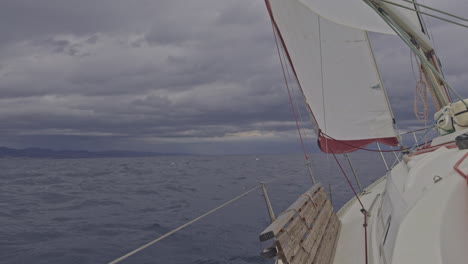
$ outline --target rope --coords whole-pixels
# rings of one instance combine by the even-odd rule
[[[438,121],[443,115],[445,113],[441,113],[434,121],[425,132],[410,149],[411,150],[412,150],[422,145],[428,144],[427,143],[427,142],[420,144],[418,143],[424,138],[425,138],[430,130],[431,129],[436,126],[436,125]]]
[[[414,113],[417,119],[424,122],[424,126],[427,126],[428,117],[429,113],[427,97],[427,85],[426,80],[422,77],[426,75],[425,74],[422,67],[420,67],[419,75],[419,79],[416,84],[415,91],[413,106]],[[423,103],[422,104],[422,108],[420,111],[419,106],[419,102]]]
[[[367,217],[368,217],[367,213],[368,212],[363,209],[363,211],[360,211],[363,213],[364,217],[364,221],[363,225],[364,229],[365,243],[365,263],[368,264],[368,238],[367,225],[368,227],[367,221]]]
[[[173,234],[190,225],[215,212],[230,204],[252,192],[257,189],[261,187],[261,185],[259,185],[238,196],[219,206],[196,218],[180,226],[152,241],[126,254],[121,257],[109,262],[109,264],[114,264],[119,263],[124,260],[137,253],[162,240]]]
[[[301,109],[298,102],[297,101],[297,96],[294,96],[294,93],[292,98],[294,103],[295,109],[297,109],[297,113],[299,117],[300,123],[300,124],[304,124],[304,120],[302,116]],[[287,79],[291,81],[293,74],[290,73],[289,67],[286,67]],[[306,141],[307,141],[308,135],[307,137],[306,128],[303,126],[301,126],[301,130]],[[287,61],[286,55],[284,51],[283,54],[283,61]],[[296,82],[297,85],[300,86],[297,78],[294,78]],[[305,96],[303,95],[302,95],[303,97]]]
[[[356,198],[359,202],[362,208],[363,210],[364,208],[364,206],[359,197],[348,176],[347,175],[342,166],[338,160],[335,154],[336,153],[332,153],[333,156],[339,167],[341,171],[345,177]]]
[[[304,124],[305,124],[303,117],[302,118],[301,108],[297,99],[297,94],[296,96],[293,92],[292,95],[292,104],[290,100],[291,107],[293,107],[293,104],[297,112],[299,119],[298,118],[300,128],[303,138],[306,142],[308,142],[308,138],[307,129]],[[288,80],[292,80],[294,75],[290,73],[289,67],[285,67],[288,79]],[[283,54],[283,61],[287,61],[286,55],[284,51]],[[299,85],[297,78],[294,78],[296,82],[297,85]],[[307,163],[308,159],[306,159]],[[307,153],[310,154],[310,152]]]
[[[434,89],[429,89],[432,100],[434,105],[438,110],[442,108],[443,106],[442,104],[441,106],[437,100],[437,97],[435,93]],[[425,69],[424,68],[422,64],[421,63],[421,68],[420,70],[422,73],[424,77],[426,84],[431,82],[430,81],[430,80]],[[450,95],[448,91],[444,85],[440,85],[444,87],[445,94],[446,94],[449,99],[450,97]]]
[[[363,223],[365,239],[365,263],[368,264],[368,248],[367,229],[367,221],[368,213],[358,195],[355,189],[350,180],[336,156],[334,153],[332,153],[334,158],[338,165],[347,182],[354,194],[357,200],[361,206],[361,212],[363,213],[364,217],[364,223]]]
[[[419,129],[406,132],[399,134],[401,135],[399,136],[404,135],[410,134],[416,132],[424,131],[429,128],[431,127],[425,127],[420,129]]]
[[[270,17],[271,22],[274,35],[277,52],[279,57],[284,79],[288,94],[289,100],[291,107],[296,126],[299,136],[301,145],[305,159],[307,160],[309,159],[303,140],[302,135],[298,121],[291,94],[290,90],[285,71],[285,69],[283,61],[279,47],[277,33],[274,26],[272,17]]]
[[[456,95],[466,107],[468,110],[468,103],[464,101],[464,98],[448,83],[440,72],[438,72],[436,68],[430,63],[422,52],[413,44],[411,36],[405,31],[397,24],[382,10],[368,0],[364,0],[367,4],[375,10],[381,17],[397,34],[412,50],[419,58],[424,65],[429,68],[429,70],[433,72],[439,79],[441,81],[445,84],[446,88]],[[385,0],[380,0],[383,1]]]

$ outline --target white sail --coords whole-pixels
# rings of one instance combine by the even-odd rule
[[[305,6],[315,13],[322,17],[339,24],[359,29],[381,33],[390,34],[396,34],[363,0],[298,0]]]
[[[376,141],[392,145],[396,145],[397,141],[393,127],[393,118],[390,111],[366,33],[365,31],[341,25],[319,16],[304,5],[301,0],[267,0],[273,20],[297,78],[309,107],[320,130],[319,144],[322,150],[326,152],[342,153],[352,151]]]

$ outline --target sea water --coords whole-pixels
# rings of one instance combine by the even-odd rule
[[[231,199],[262,182],[274,181],[266,185],[274,210],[277,214],[288,207],[294,200],[311,186],[311,181],[306,169],[303,156],[297,155],[262,155],[258,156],[179,156],[136,158],[48,159],[0,158],[0,263],[106,263],[156,238]],[[274,263],[259,256],[259,252],[271,242],[259,243],[258,234],[269,225],[269,219],[260,188],[245,197],[133,256],[122,263],[214,264],[219,263]],[[334,208],[340,208],[353,194],[331,155],[313,155],[314,172],[326,188],[331,184]],[[386,171],[380,156],[363,153],[350,156],[363,185],[367,185],[384,175]],[[353,182],[352,174],[346,161],[340,157],[340,161]]]

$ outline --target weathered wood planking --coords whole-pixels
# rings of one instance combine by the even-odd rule
[[[336,246],[337,237],[340,226],[340,221],[334,213],[331,203],[327,198],[324,189],[318,185],[316,185],[298,199],[284,212],[266,229],[260,234],[260,240],[264,241],[274,237],[278,253],[278,257],[286,264],[326,264],[330,262]]]
[[[331,256],[329,260],[329,262],[330,264],[334,262],[334,259],[338,242],[340,235],[341,227],[342,225],[340,220],[336,214],[334,214],[334,216],[336,219],[336,223],[337,227],[335,233],[334,242],[331,254],[330,254]]]
[[[336,245],[335,241],[337,238],[337,233],[339,229],[340,223],[338,219],[334,213],[331,217],[326,230],[325,235],[321,241],[320,246],[316,255],[313,262],[315,264],[329,264]]]
[[[304,221],[300,217],[296,216],[294,220],[285,228],[284,232],[281,232],[277,239],[281,246],[283,253],[285,257],[288,262],[297,254],[301,247],[301,242],[303,237],[309,230]]]
[[[288,212],[284,212],[277,217],[275,221],[262,232],[259,236],[259,238],[261,242],[266,241],[275,237],[281,230],[291,219],[294,216],[295,212],[293,211],[286,211]]]
[[[315,220],[315,219],[317,215],[321,209],[326,199],[326,195],[324,190],[325,189],[321,188],[315,194],[313,197],[313,203],[310,198],[309,196],[308,198],[308,202],[305,207],[300,213],[300,216],[306,221],[308,226],[310,227]]]
[[[327,224],[333,212],[330,201],[327,200],[317,219],[314,223],[311,232],[308,233],[308,235],[302,244],[303,248],[307,251],[313,256],[315,256],[321,242],[323,236],[326,231]]]
[[[315,204],[315,206],[320,206],[327,198],[326,194],[323,188],[321,188],[315,192],[314,195],[309,196],[308,193],[303,194],[301,197],[303,196],[307,197],[309,201],[311,201],[310,197],[312,197],[312,199]]]
[[[284,257],[284,262],[291,262],[292,258],[297,260],[297,255],[300,250],[301,249],[309,253],[308,248],[304,248],[304,238],[307,237],[313,236],[313,234],[317,234],[321,235],[324,231],[326,222],[332,211],[330,201],[326,202],[326,196],[319,193],[324,193],[323,189],[313,198],[318,198],[314,202],[318,204],[318,207],[310,202],[306,203],[304,208],[300,211],[299,215],[309,212],[314,212],[314,215],[305,216],[309,218],[309,221],[305,220],[296,216],[296,217],[284,230],[277,238],[281,247],[281,252]],[[311,228],[311,224],[316,218],[321,219],[320,229],[323,224],[323,230],[319,230],[319,233],[317,233],[318,228],[314,229]],[[321,211],[323,217],[319,218],[315,216]],[[322,208],[322,204],[326,204],[324,208]]]
[[[293,238],[297,236],[303,236],[308,229],[309,228],[304,221],[299,217],[297,215],[285,229],[285,231],[289,234],[290,238]]]
[[[311,232],[311,225],[314,220],[321,209],[322,205],[325,200],[326,196],[320,194],[324,193],[323,188],[317,192],[313,198],[315,205],[309,199],[299,211],[299,216],[296,215],[294,219],[291,221],[287,227],[283,228],[283,230],[277,237],[277,239],[281,248],[281,252],[284,257],[284,262],[289,262],[293,259],[297,259],[297,255],[301,249],[305,251],[302,246],[302,243],[306,235]]]
[[[302,264],[307,263],[305,262],[309,260],[309,253],[305,251],[305,250],[301,248],[298,253],[298,254],[294,256],[294,257],[290,263],[293,264]],[[307,264],[309,264],[308,262]]]
[[[260,241],[266,241],[273,238],[278,235],[281,230],[285,225],[289,223],[289,222],[296,213],[297,211],[301,210],[304,204],[310,199],[306,196],[302,196],[294,202],[291,206],[278,216],[276,220],[261,233],[259,237]],[[307,191],[308,194],[309,192],[312,196],[317,193],[324,189],[318,184],[316,184]]]

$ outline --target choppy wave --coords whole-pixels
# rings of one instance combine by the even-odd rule
[[[304,169],[304,160],[299,156],[278,156],[171,157],[90,159],[0,159],[2,170],[0,177],[0,238],[0,263],[106,263],[194,218],[265,180],[279,179],[274,183],[268,185],[269,194],[276,212],[283,210],[310,186],[310,180]],[[222,210],[132,257],[126,263],[214,264],[221,263],[249,264],[254,263],[273,263],[260,257],[259,253],[265,245],[258,242],[258,235],[269,223],[262,195],[257,191]],[[316,171],[323,181],[334,183],[334,202],[337,207],[343,204],[350,195],[339,175],[327,159],[315,160]],[[361,158],[356,162],[370,169],[371,174],[362,176],[365,185],[382,176],[384,171],[366,158]]]

